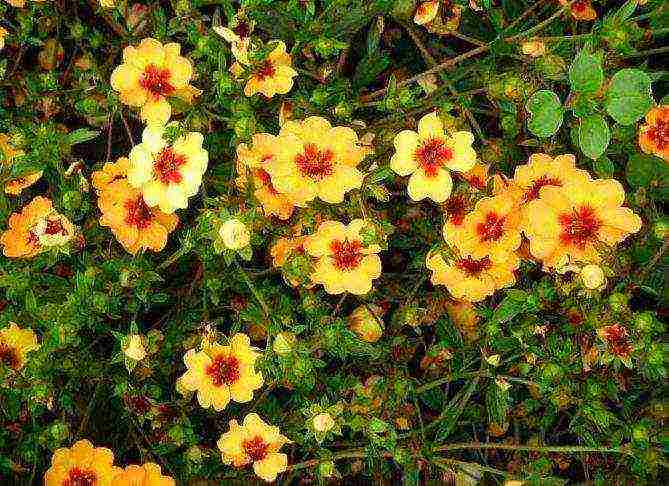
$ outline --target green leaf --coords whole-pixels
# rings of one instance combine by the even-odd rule
[[[610,130],[606,121],[602,115],[595,114],[588,117],[582,118],[578,133],[578,139],[579,145],[584,154],[590,158],[596,160],[604,153],[610,142]]]
[[[669,197],[669,166],[662,160],[655,156],[638,153],[630,156],[626,168],[626,177],[631,186],[638,188],[647,188],[651,196],[655,199],[662,201],[666,201]]]
[[[82,128],[73,131],[67,135],[68,140],[71,145],[82,143],[93,139],[97,137],[100,133],[99,131],[84,129],[86,128]]]
[[[614,75],[607,93],[605,105],[608,114],[618,122],[623,125],[630,125],[634,123],[644,116],[650,109],[655,104],[651,94],[651,78],[644,72],[637,69],[623,69]]]
[[[557,94],[549,90],[541,90],[536,92],[531,96],[526,105],[526,110],[530,113],[530,118],[528,122],[528,129],[534,134],[539,137],[546,138],[556,133],[562,123],[564,110]]]
[[[569,78],[571,86],[574,91],[583,93],[587,92],[589,93],[596,92],[601,86],[604,80],[604,74],[600,58],[581,49],[571,66],[569,72]]]

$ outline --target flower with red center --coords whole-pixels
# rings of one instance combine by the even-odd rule
[[[530,202],[524,212],[526,223],[525,231],[530,243],[530,250],[533,256],[542,261],[545,267],[559,268],[565,261],[573,263],[597,263],[600,259],[598,248],[602,245],[612,246],[620,242],[633,233],[638,232],[641,226],[641,219],[630,209],[622,206],[626,196],[620,183],[614,179],[601,180],[584,180],[576,178],[563,181],[562,187],[546,186],[541,189],[539,198]]]
[[[587,171],[576,168],[576,158],[571,154],[565,154],[554,157],[541,153],[531,155],[527,164],[521,165],[516,167],[512,183],[522,191],[522,196],[521,203],[526,203],[539,197],[541,189],[546,186],[562,186],[564,181],[569,180],[579,180],[583,181],[591,179]]]
[[[27,354],[40,348],[35,333],[30,329],[20,329],[16,323],[10,323],[8,327],[0,330],[0,362],[11,369],[17,371],[25,365]]]
[[[262,93],[265,97],[270,98],[277,94],[285,94],[289,92],[293,85],[293,78],[299,74],[292,67],[292,58],[286,51],[286,47],[283,42],[279,41],[273,51],[269,53],[266,59],[262,61],[253,69],[245,87],[244,92],[247,97],[250,97],[257,93]]]
[[[130,186],[126,179],[122,178],[106,186],[104,190],[100,192],[98,199],[98,206],[101,211],[100,226],[109,227],[116,238],[129,253],[134,254],[144,250],[161,251],[166,245],[168,236],[177,227],[178,219],[175,214],[167,214],[154,207],[148,207],[140,191]]]
[[[171,214],[177,209],[182,209],[188,207],[188,199],[198,192],[203,176],[208,164],[208,153],[202,146],[203,138],[200,133],[190,132],[177,138],[171,145],[164,138],[166,126],[150,125],[143,132],[142,143],[133,147],[129,157],[129,166],[127,172],[127,179],[130,185],[140,190],[148,207],[158,206],[162,212]]]
[[[0,235],[0,243],[3,247],[3,255],[12,258],[31,258],[51,247],[61,246],[65,245],[74,238],[77,232],[76,227],[64,216],[55,211],[50,200],[43,197],[38,196],[22,209],[21,213],[13,213],[9,219],[9,228]]]
[[[304,206],[316,197],[328,203],[339,203],[343,201],[345,193],[361,186],[363,175],[356,167],[370,151],[360,143],[356,133],[348,127],[333,127],[326,119],[319,117],[310,117],[300,121],[287,121],[282,127],[279,135],[274,141],[274,157],[268,160],[264,168],[269,173],[273,186],[279,193],[287,195],[299,206]]]
[[[619,324],[614,324],[600,328],[597,332],[601,339],[605,341],[613,354],[624,360],[628,360],[633,348],[629,338],[629,333],[626,327]]]
[[[113,481],[113,486],[175,486],[175,480],[168,476],[164,476],[159,465],[152,463],[146,463],[140,466],[138,465],[130,465],[116,474]]]
[[[178,385],[181,389],[189,391],[196,391],[199,404],[204,408],[212,407],[217,411],[223,410],[227,406],[231,399],[237,402],[249,402],[253,397],[253,392],[261,387],[263,383],[263,376],[255,370],[255,362],[259,355],[250,345],[250,340],[247,335],[239,333],[231,337],[229,345],[223,345],[216,343],[210,344],[200,351],[193,349],[189,350],[184,357],[184,361],[187,367],[186,373],[179,378]]]
[[[590,21],[597,19],[597,14],[592,5],[590,0],[577,0],[571,4],[570,9],[572,17],[577,20]],[[559,0],[559,3],[564,6],[569,5],[572,0]]]
[[[487,256],[476,258],[471,255],[455,251],[453,258],[446,259],[440,252],[436,251],[429,254],[426,259],[426,267],[433,272],[431,280],[434,285],[445,285],[454,298],[472,302],[478,302],[495,293],[496,290],[513,285],[516,281],[514,271],[518,268],[520,261],[515,253],[504,254],[494,258]]]
[[[486,164],[480,163],[477,162],[472,169],[462,174],[463,178],[475,189],[483,191],[487,188],[489,177],[488,173],[489,173],[490,166]]]
[[[91,177],[91,181],[98,194],[104,190],[112,183],[119,180],[127,178],[127,173],[130,162],[128,158],[124,157],[120,157],[116,162],[109,162],[105,163],[102,169],[94,172]]]
[[[112,451],[106,448],[96,448],[87,440],[80,440],[70,448],[61,448],[56,450],[53,455],[50,468],[45,472],[44,481],[44,486],[110,486],[115,485],[114,478],[121,470],[113,465],[114,458]]]
[[[111,85],[120,95],[121,101],[127,105],[141,107],[141,116],[144,121],[151,123],[165,124],[171,118],[171,108],[167,98],[174,96],[178,96],[188,101],[198,91],[189,84],[193,74],[193,68],[191,62],[180,55],[180,45],[176,43],[169,43],[164,45],[154,39],[146,38],[137,47],[129,46],[124,49],[123,56],[123,63],[114,69],[111,78]]]
[[[291,441],[281,434],[278,427],[268,425],[254,412],[245,417],[242,426],[235,420],[230,421],[230,430],[222,435],[216,444],[221,452],[223,464],[231,464],[235,467],[243,467],[252,463],[255,474],[264,480],[270,482],[274,481],[278,474],[286,470],[288,460],[286,454],[278,452],[283,445]]]
[[[483,258],[487,256],[502,256],[514,252],[520,246],[521,240],[520,225],[521,219],[515,196],[510,192],[502,192],[492,197],[487,197],[478,201],[473,211],[466,215],[462,224],[457,227],[444,227],[444,239],[449,243],[454,245],[463,252],[477,259]]]
[[[669,105],[662,105],[651,109],[645,116],[645,124],[639,129],[639,144],[643,152],[653,154],[669,162]]]
[[[244,187],[248,170],[250,170],[253,177],[254,187],[254,195],[260,203],[266,215],[274,215],[283,220],[290,218],[294,209],[294,202],[290,196],[279,192],[273,185],[270,174],[266,169],[268,164],[274,157],[277,146],[277,137],[268,134],[262,133],[253,135],[252,145],[240,144],[237,148],[237,170],[239,174],[237,181],[238,186]]]
[[[379,257],[380,247],[375,244],[365,246],[362,241],[361,231],[365,225],[365,221],[361,219],[355,219],[347,226],[339,222],[331,221],[326,221],[320,224],[316,232],[307,239],[304,246],[308,254],[317,259],[310,277],[312,282],[323,285],[326,291],[331,294],[340,294],[344,292],[349,292],[358,295],[367,294],[372,288],[372,281],[381,275],[381,262]]]
[[[470,132],[462,131],[456,132],[451,135],[445,135],[443,125],[436,112],[423,116],[418,125],[418,132],[407,130],[401,132],[394,138],[395,154],[391,157],[390,165],[391,169],[401,176],[410,176],[408,186],[408,194],[415,202],[428,197],[438,203],[444,202],[450,195],[452,188],[452,181],[449,170],[467,172],[474,167],[476,160],[476,154],[472,147],[473,137]]]

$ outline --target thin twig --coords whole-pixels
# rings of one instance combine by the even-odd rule
[[[574,445],[566,446],[535,446],[489,443],[454,443],[437,447],[433,450],[440,452],[458,450],[476,449],[480,450],[493,449],[534,452],[555,453],[602,453],[625,454],[631,454],[631,452],[620,448],[595,447]]]

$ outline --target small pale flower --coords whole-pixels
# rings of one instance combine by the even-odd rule
[[[328,412],[316,414],[312,419],[312,424],[316,432],[322,433],[326,433],[331,430],[335,426],[335,422],[332,416]]]
[[[249,245],[250,241],[250,232],[244,223],[238,219],[232,218],[222,224],[219,230],[219,234],[225,247],[226,248],[232,250],[239,250]]]
[[[147,355],[146,350],[144,345],[144,341],[142,336],[137,334],[133,334],[127,337],[127,343],[123,346],[122,350],[125,356],[132,360],[136,361],[140,361],[144,359]]]
[[[593,264],[589,264],[580,269],[580,276],[582,280],[585,287],[589,289],[594,290],[603,288],[606,284],[606,278],[602,269],[600,266]]]

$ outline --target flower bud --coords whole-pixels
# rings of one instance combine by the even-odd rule
[[[534,40],[532,41],[527,41],[522,44],[521,49],[523,54],[528,55],[532,57],[540,57],[546,52],[545,45],[542,41]]]
[[[597,265],[590,264],[585,266],[581,269],[580,274],[582,280],[585,287],[591,290],[600,289],[605,286],[607,281],[602,268]]]
[[[250,233],[244,223],[234,217],[224,222],[219,230],[219,234],[226,249],[237,250],[247,247],[250,242]]]
[[[128,336],[127,342],[123,348],[123,352],[125,356],[135,361],[140,361],[146,357],[146,350],[144,346],[143,340],[141,335],[136,334]]]
[[[321,433],[325,433],[331,430],[335,425],[334,419],[332,417],[329,413],[325,412],[326,413],[320,413],[312,418],[312,424],[316,431]]]
[[[359,336],[361,340],[371,343],[378,341],[383,334],[383,324],[381,318],[383,312],[380,307],[372,305],[363,305],[358,307],[349,315],[348,320],[349,329]]]

